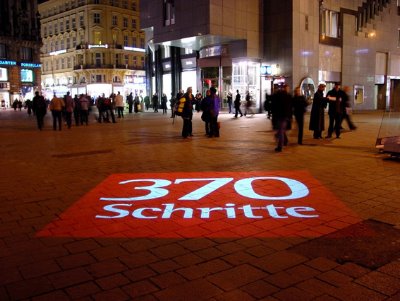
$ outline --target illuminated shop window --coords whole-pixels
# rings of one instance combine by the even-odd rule
[[[28,69],[21,69],[21,82],[33,82],[33,71]]]
[[[0,68],[0,81],[8,81],[8,72],[7,68]]]

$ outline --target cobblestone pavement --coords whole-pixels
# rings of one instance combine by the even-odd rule
[[[400,163],[374,149],[382,115],[378,112],[360,113],[352,116],[359,129],[344,132],[340,139],[314,140],[306,124],[304,145],[296,145],[295,128],[289,133],[289,145],[280,153],[273,152],[276,145],[270,122],[264,114],[234,119],[232,115],[221,114],[221,138],[204,137],[204,126],[198,113],[194,115],[192,139],[180,138],[182,120],[176,119],[174,125],[170,116],[150,112],[127,115],[113,124],[97,124],[92,113],[89,125],[54,131],[47,113],[44,131],[37,130],[34,119],[25,112],[0,111],[1,158],[0,163],[0,300],[158,300],[167,301],[230,300],[400,300]],[[115,226],[114,235],[106,235],[110,229],[98,227],[89,220],[75,221],[82,228],[70,235],[59,235],[50,228],[46,235],[37,234],[48,226],[59,227],[59,218],[82,198],[90,199],[89,191],[106,184],[105,179],[118,174],[183,175],[194,172],[198,175],[222,172],[234,175],[246,172],[260,174],[283,173],[297,175],[297,171],[312,178],[311,195],[319,193],[320,202],[337,202],[337,206],[320,216],[327,217],[322,227],[318,218],[290,224],[283,232],[276,223],[274,230],[252,231],[248,224],[234,234],[218,235],[226,221],[212,223],[204,234],[195,226],[186,230],[182,221],[178,230],[165,229],[170,235],[163,237],[163,221],[158,221],[158,238],[151,227],[148,235],[140,228],[130,229],[130,236],[115,220],[105,221],[110,228]],[[115,216],[127,212],[120,207],[109,214]],[[340,215],[342,209],[354,212],[354,217]],[[76,220],[86,209],[82,204],[77,211]],[[76,229],[76,224],[65,222],[63,227]],[[150,208],[154,214],[159,209]],[[123,226],[129,227],[129,219]]]

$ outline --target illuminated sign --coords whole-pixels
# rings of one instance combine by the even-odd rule
[[[41,64],[37,63],[20,63],[21,68],[22,67],[29,68],[41,68]]]
[[[36,235],[40,236],[103,237],[168,237],[172,238],[207,237],[280,237],[284,236],[315,237],[331,233],[360,221],[356,215],[308,173],[304,171],[279,171],[275,172],[241,172],[237,173],[223,172],[194,173],[122,174],[112,175],[74,204],[56,220],[49,224]]]
[[[145,49],[134,47],[130,47],[126,46],[125,45],[124,50],[132,51],[141,52],[145,52]]]
[[[106,44],[102,45],[104,44],[98,44],[98,45],[96,44],[94,45],[88,45],[88,47],[89,49],[94,48],[108,48],[108,45]]]
[[[271,66],[267,66],[263,65],[262,67],[261,65],[260,71],[261,75],[272,75],[272,68]]]
[[[57,50],[59,51],[54,51],[49,53],[49,55],[53,56],[66,53],[68,51],[64,50]]]
[[[16,66],[17,65],[16,61],[4,60],[0,60],[0,65]]]

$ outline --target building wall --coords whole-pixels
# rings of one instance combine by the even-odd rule
[[[133,79],[137,75],[144,77],[144,58],[145,38],[144,33],[140,30],[139,1],[135,0],[118,1],[113,4],[107,0],[75,0],[71,1],[57,0],[50,0],[39,5],[42,18],[42,31],[43,45],[42,49],[43,75],[43,86],[48,90],[56,90],[61,94],[71,89],[90,84],[100,84],[125,85],[126,75]],[[131,50],[123,48],[130,46]],[[96,60],[96,56],[101,58]]]
[[[36,0],[20,1],[2,0],[0,4],[0,46],[1,50],[0,55],[0,68],[2,68],[2,73],[7,73],[7,80],[3,75],[0,81],[0,101],[4,100],[4,104],[8,106],[16,98],[24,100],[26,98],[31,98],[35,89],[40,85],[41,79],[39,59],[41,42],[39,31],[40,31],[39,20],[37,13],[37,4]],[[32,80],[25,82],[21,81],[21,69],[26,69],[33,74]]]

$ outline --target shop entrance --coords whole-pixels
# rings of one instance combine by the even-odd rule
[[[390,110],[396,112],[400,112],[400,80],[398,79],[391,79],[391,83],[390,100]]]
[[[375,85],[376,104],[377,109],[380,110],[386,110],[386,85],[382,84],[379,84]]]

